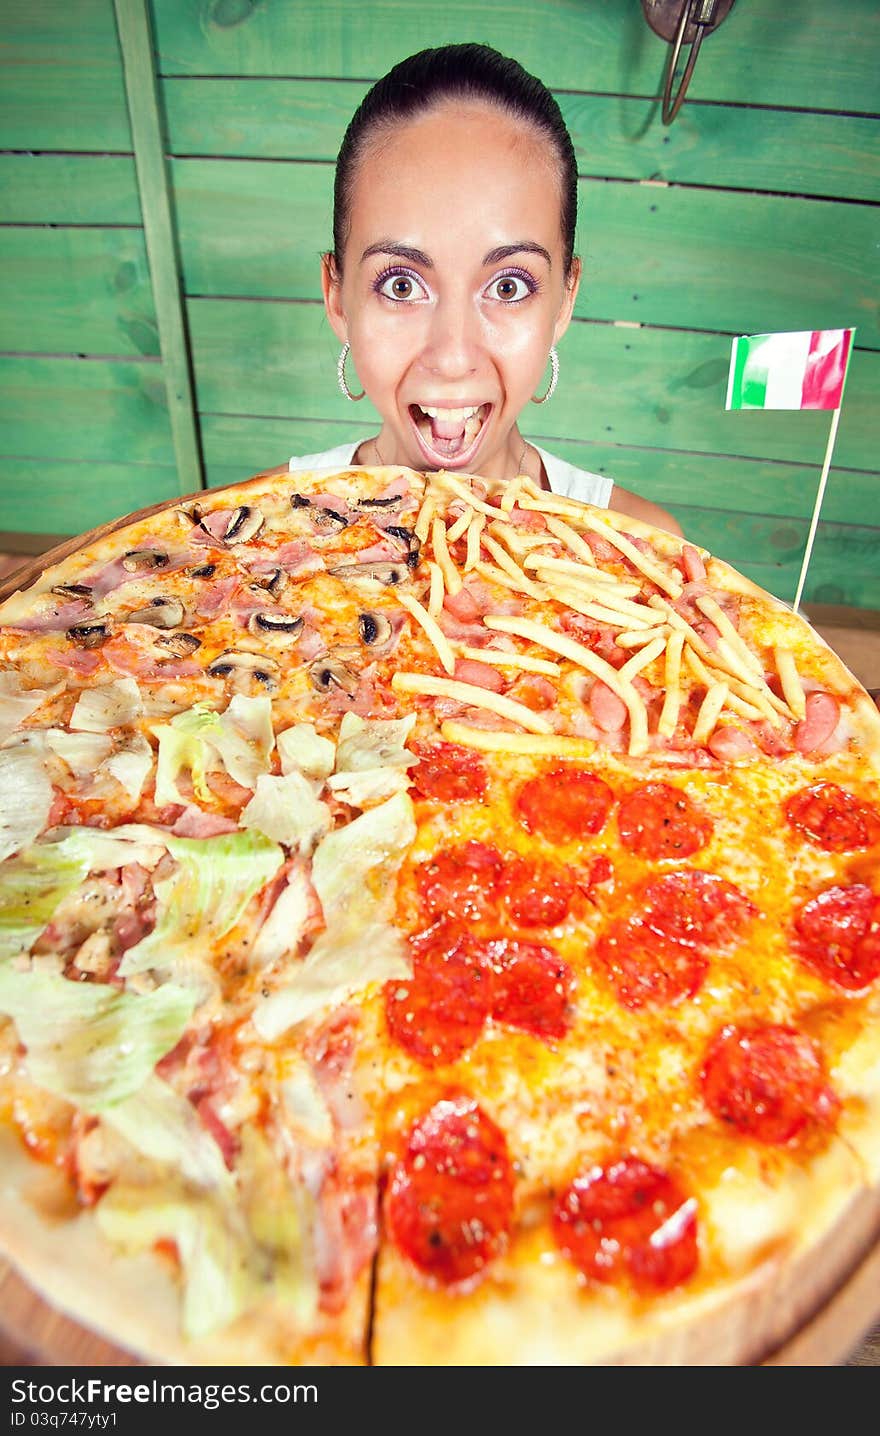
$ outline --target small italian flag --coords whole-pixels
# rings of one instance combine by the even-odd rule
[[[733,342],[727,392],[726,409],[802,410],[807,409],[833,410],[840,407],[854,329],[788,332],[737,337]]]

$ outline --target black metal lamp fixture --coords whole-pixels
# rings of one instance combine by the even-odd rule
[[[703,39],[724,20],[732,8],[735,0],[642,0],[642,8],[652,30],[673,46],[666,72],[662,105],[662,122],[669,126],[683,103]],[[672,93],[675,76],[683,46],[690,46],[686,66],[674,99]]]

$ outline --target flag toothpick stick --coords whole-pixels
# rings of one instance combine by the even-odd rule
[[[826,449],[809,531],[792,610],[798,612],[810,561],[831,462],[841,410],[838,406],[833,411]]]
[[[831,424],[793,607],[797,613],[803,592],[815,540],[840,417],[843,393],[855,329],[808,331],[742,336],[733,340],[725,408],[729,410],[751,409],[784,410],[824,409],[832,411]]]

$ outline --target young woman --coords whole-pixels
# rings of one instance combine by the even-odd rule
[[[569,325],[582,273],[573,252],[577,201],[577,175],[573,146],[556,102],[543,84],[514,61],[483,45],[465,44],[423,51],[397,65],[367,93],[348,128],[337,160],[332,251],[322,258],[322,285],[327,316],[342,346],[338,369],[339,385],[350,400],[368,395],[383,420],[375,437],[290,460],[291,470],[328,466],[402,464],[423,471],[444,468],[503,478],[526,472],[547,488],[681,532],[667,512],[602,477],[568,465],[522,438],[517,422],[529,402],[548,402],[560,374],[556,347]]]

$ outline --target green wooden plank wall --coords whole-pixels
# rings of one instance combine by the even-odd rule
[[[656,99],[667,51],[628,0],[372,0],[152,0],[152,17],[207,482],[220,485],[299,453],[364,434],[366,403],[354,412],[335,390],[335,343],[321,311],[317,256],[329,238],[332,165],[347,120],[372,79],[427,41],[483,40],[513,54],[555,89],[575,142],[581,178],[579,242],[586,274],[575,322],[562,344],[563,379],[552,403],[532,415],[531,435],[584,467],[600,470],[672,507],[690,533],[783,597],[792,596],[827,427],[826,415],[725,414],[722,407],[731,333],[857,324],[857,344],[808,594],[816,601],[880,608],[880,492],[877,398],[880,387],[880,11],[875,0],[853,0],[842,10],[821,0],[739,0],[724,28],[704,45],[686,105],[671,128],[661,126]],[[90,521],[100,511],[102,474],[121,507],[154,501],[173,464],[110,0],[77,0],[75,14],[62,0],[0,1],[9,84],[0,103],[0,148],[55,153],[0,155],[0,187],[8,229],[0,229],[0,273],[8,277],[0,348],[27,352],[0,381],[0,411],[8,411],[0,472],[0,526],[44,530],[68,526],[79,510],[58,500],[69,471]],[[93,368],[88,385],[59,357],[87,326]],[[43,510],[30,493],[31,462],[50,458]],[[125,483],[118,478],[127,459],[141,475]]]
[[[68,535],[179,492],[170,433],[164,379],[126,105],[122,66],[112,0],[33,0],[27,5],[0,0],[0,387],[0,531]]]

